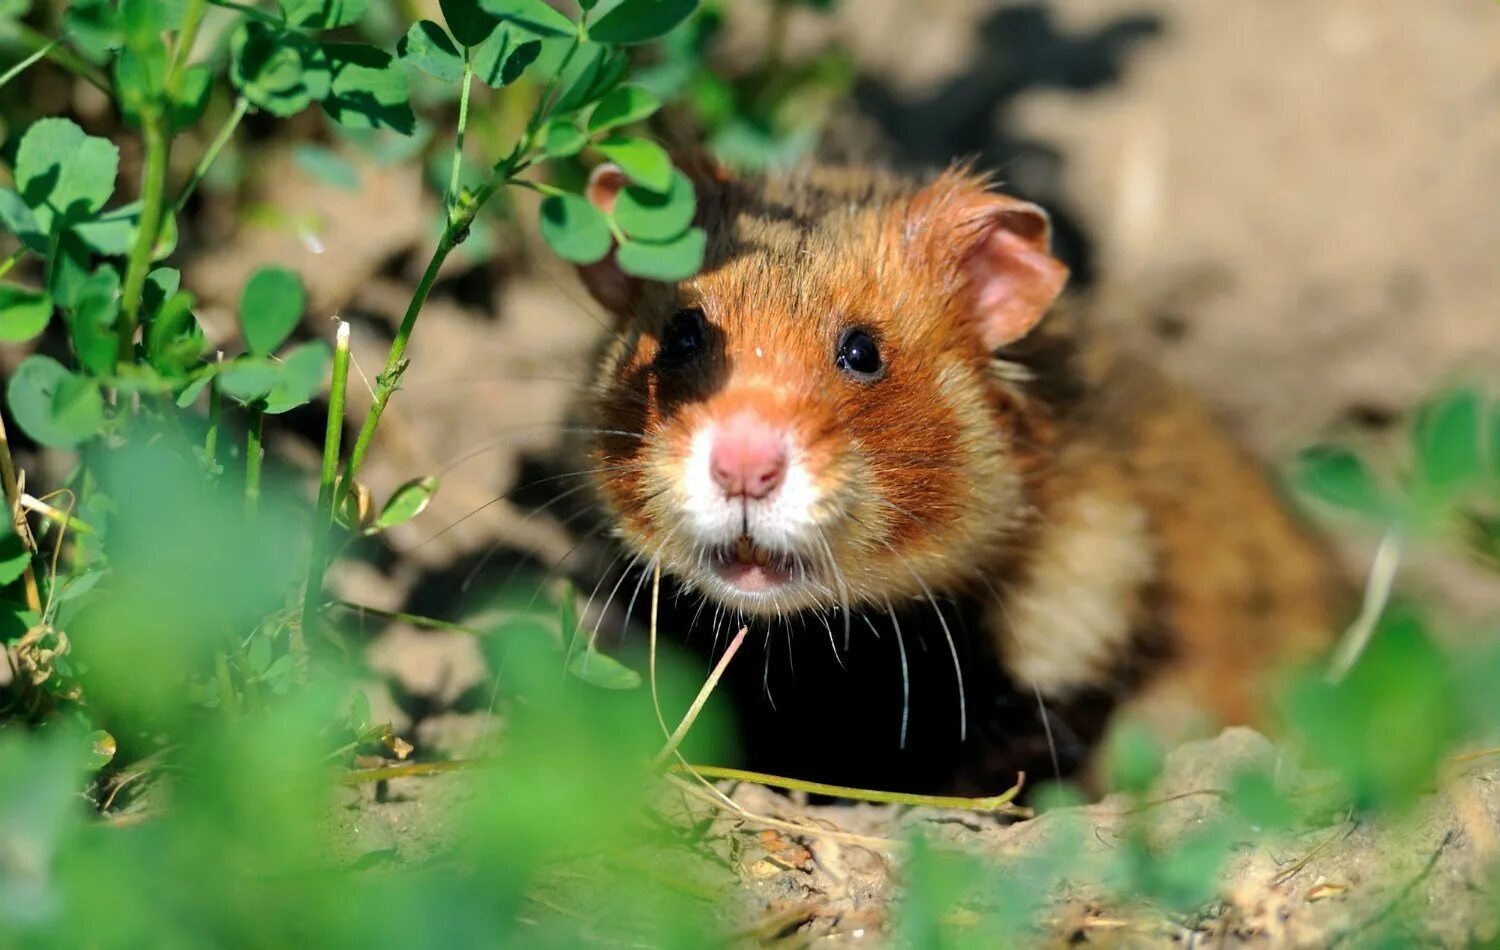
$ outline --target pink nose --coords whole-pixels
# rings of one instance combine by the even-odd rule
[[[710,456],[710,467],[713,478],[727,496],[763,499],[775,491],[784,478],[786,467],[786,447],[784,437],[757,416],[750,413],[739,413],[724,422],[716,433]]]

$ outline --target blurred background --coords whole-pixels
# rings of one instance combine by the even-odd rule
[[[974,0],[723,0],[648,55],[639,79],[676,103],[670,133],[703,136],[729,162],[755,168],[814,155],[921,170],[972,157],[1013,191],[1052,209],[1085,315],[1195,388],[1268,465],[1329,433],[1377,440],[1431,389],[1500,358],[1500,228],[1500,114],[1500,15],[1481,0],[1268,0],[1218,5],[1191,0],[996,2]],[[585,569],[568,502],[537,513],[575,482],[526,483],[556,472],[561,428],[600,334],[601,317],[572,274],[536,237],[533,204],[522,202],[487,220],[445,269],[411,343],[411,368],[386,417],[364,477],[379,499],[414,476],[439,474],[443,485],[428,511],[337,568],[335,582],[351,601],[460,621],[518,563]],[[184,216],[178,257],[210,338],[232,340],[238,288],[258,266],[279,262],[301,272],[312,301],[302,334],[328,337],[335,314],[354,324],[352,416],[357,419],[435,234],[448,131],[424,122],[414,145],[348,135],[312,111],[284,124],[248,120]],[[487,673],[474,638],[366,618],[376,711],[432,754],[462,754],[480,729]],[[4,90],[17,129],[29,115],[69,114],[96,135],[116,132],[108,102],[87,84],[41,68]],[[1461,563],[1441,560],[1415,572],[1408,583],[1443,590],[1435,601],[1478,613],[1497,606]],[[285,415],[270,436],[273,457],[315,468],[323,405]],[[475,154],[526,114],[494,96],[477,106]],[[382,15],[377,3],[363,28],[379,33],[384,18],[439,17],[436,0],[406,0]],[[413,74],[413,102],[435,123],[451,122],[451,104]],[[122,183],[138,181],[138,139],[122,134]],[[1372,538],[1350,538],[1350,572],[1362,570]],[[230,102],[215,100],[195,136],[217,127]],[[175,150],[184,176],[203,144]],[[199,43],[226,45],[211,15]],[[404,158],[426,148],[428,170]]]

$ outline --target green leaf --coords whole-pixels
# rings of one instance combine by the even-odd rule
[[[42,230],[28,206],[17,192],[4,188],[0,188],[0,223],[25,246],[36,253],[47,254],[46,233]]]
[[[254,106],[276,116],[285,118],[301,112],[314,102],[326,98],[331,90],[332,73],[324,50],[301,33],[278,30],[257,21],[248,21],[237,30],[232,39],[231,81]]]
[[[113,759],[117,750],[117,743],[113,735],[103,730],[96,730],[88,736],[89,754],[87,761],[88,768],[96,771],[108,765]]]
[[[569,664],[569,672],[574,676],[597,687],[618,690],[633,689],[639,687],[642,681],[641,675],[608,655],[592,650],[586,650],[576,654]]]
[[[655,143],[645,139],[623,136],[612,136],[597,144],[597,148],[612,161],[634,182],[652,191],[667,192],[672,185],[673,169],[670,158],[664,149]]]
[[[113,191],[119,160],[119,150],[106,139],[86,135],[71,119],[47,118],[33,123],[21,140],[15,163],[15,180],[22,198],[30,208],[39,229],[51,233],[54,220],[71,222],[85,219],[99,212]]]
[[[406,482],[394,491],[382,509],[373,526],[375,531],[386,530],[414,519],[428,506],[438,490],[439,480],[433,476],[426,476]]]
[[[324,29],[353,25],[363,18],[368,8],[368,0],[279,0],[283,16],[290,25]]]
[[[476,47],[489,38],[499,24],[499,19],[482,8],[479,0],[439,0],[439,4],[449,29],[457,41],[465,47]]]
[[[653,114],[660,108],[661,103],[653,94],[638,86],[624,85],[616,88],[598,102],[591,114],[587,123],[589,132],[595,134],[619,126],[641,121]]]
[[[181,83],[172,102],[169,114],[173,130],[183,130],[195,124],[202,116],[206,108],[212,88],[213,72],[207,65],[194,65],[183,69]]]
[[[182,374],[198,362],[206,346],[205,335],[192,311],[195,297],[187,292],[174,292],[167,297],[147,323],[145,338],[147,355],[151,365],[161,372],[170,376]]]
[[[1383,517],[1389,513],[1390,506],[1384,497],[1373,474],[1362,457],[1346,447],[1337,445],[1319,445],[1307,450],[1299,456],[1292,474],[1293,483],[1305,494],[1331,506],[1369,517]]]
[[[585,42],[579,48],[572,61],[559,77],[558,86],[560,91],[554,106],[554,114],[563,115],[600,98],[616,86],[625,74],[628,63],[626,56],[621,52]]]
[[[632,240],[626,241],[618,250],[616,259],[623,270],[634,275],[660,281],[673,281],[684,280],[696,274],[701,267],[706,248],[706,232],[700,228],[693,228],[672,241],[657,243]]]
[[[107,256],[123,256],[128,254],[134,242],[139,226],[141,205],[138,200],[108,211],[89,221],[81,222],[73,227],[72,232],[95,252]]]
[[[7,284],[0,286],[0,342],[22,342],[32,339],[44,330],[52,315],[53,304],[49,296],[39,291]]]
[[[615,222],[629,237],[649,242],[667,242],[680,235],[691,225],[696,208],[695,190],[691,181],[683,172],[674,170],[670,188],[664,193],[654,192],[638,186],[628,186],[620,192],[612,212]]]
[[[588,138],[570,119],[562,118],[550,121],[545,128],[542,137],[542,154],[548,157],[567,157],[577,154],[587,144]]]
[[[1425,795],[1461,726],[1455,671],[1432,638],[1420,617],[1398,602],[1380,621],[1364,653],[1342,682],[1330,685],[1319,670],[1311,671],[1294,684],[1286,700],[1286,721],[1294,725],[1299,743],[1316,765],[1330,767],[1347,782],[1357,808],[1404,808]]]
[[[493,32],[490,37],[473,51],[472,63],[476,78],[492,89],[499,89],[516,81],[536,59],[541,50],[541,41],[534,39],[526,39],[523,34],[507,26]]]
[[[1472,484],[1485,473],[1482,454],[1484,398],[1477,390],[1457,389],[1436,396],[1420,408],[1413,430],[1413,447],[1423,484],[1440,495],[1453,492]]]
[[[577,26],[571,19],[542,0],[480,0],[481,8],[502,21],[515,23],[530,32],[540,37],[555,36],[570,37],[577,34]]]
[[[625,0],[588,26],[588,36],[597,42],[615,45],[627,45],[648,42],[666,34],[687,18],[697,8],[698,0]]]
[[[1164,751],[1158,739],[1147,727],[1135,722],[1122,722],[1113,729],[1105,749],[1110,788],[1138,795],[1148,790],[1160,773],[1164,763]]]
[[[550,196],[543,201],[540,210],[540,227],[543,237],[558,255],[566,260],[581,264],[595,263],[608,254],[613,240],[605,216],[584,198],[578,195],[567,194]]]
[[[1496,479],[1500,479],[1500,400],[1491,407],[1489,419],[1488,436],[1490,474]]]
[[[441,81],[450,83],[458,81],[463,76],[463,56],[440,25],[428,20],[422,20],[413,24],[397,45],[397,55],[408,65],[418,69]]]
[[[79,292],[90,273],[88,269],[93,257],[89,248],[73,231],[63,231],[46,263],[47,268],[46,289],[56,304],[66,310],[75,305]]]
[[[240,319],[243,333],[248,347],[252,353],[265,354],[272,352],[284,342],[296,327],[306,306],[306,295],[299,276],[293,271],[281,267],[269,266],[261,269],[251,276],[243,290],[240,303]]]
[[[329,95],[321,102],[326,113],[337,122],[355,128],[388,128],[409,136],[415,129],[415,117],[410,107],[405,71],[390,53],[364,44],[326,43],[321,45],[333,74]]]
[[[166,76],[169,64],[169,51],[160,36],[150,35],[141,42],[131,42],[121,51],[114,64],[115,85],[122,112],[127,122],[137,127],[143,126],[142,115],[150,110],[155,110],[163,96]]]
[[[266,357],[256,356],[242,356],[224,365],[216,374],[220,391],[242,403],[249,404],[266,397],[278,383],[280,375],[277,366]]]
[[[121,280],[118,272],[110,265],[102,265],[80,283],[74,304],[66,313],[71,341],[79,362],[84,368],[97,375],[107,374],[115,369],[119,344],[113,329],[119,314],[121,303]]]
[[[195,403],[203,391],[213,380],[216,370],[212,367],[193,379],[176,394],[175,403],[180,408],[189,408]]]
[[[324,340],[313,340],[292,349],[277,366],[279,378],[266,399],[265,413],[279,414],[306,404],[321,390],[327,377],[333,351]]]
[[[14,522],[8,517],[0,517],[0,586],[8,585],[21,577],[31,558],[31,554],[26,544],[17,532]],[[8,615],[19,606],[4,601],[3,605]],[[33,624],[28,623],[21,627],[22,634]],[[7,623],[5,627],[13,627],[12,623]]]
[[[301,144],[294,149],[294,161],[297,166],[320,182],[349,191],[357,191],[360,186],[360,176],[358,170],[350,161],[331,149],[319,145]]]
[[[64,15],[63,30],[64,34],[86,59],[97,64],[105,61],[124,41],[119,22],[118,10],[110,0],[76,0],[68,6]]]
[[[43,445],[65,448],[73,447],[96,435],[104,423],[104,402],[97,383],[73,374],[51,357],[34,353],[22,362],[11,379],[7,390],[10,407],[18,425],[32,438]]]

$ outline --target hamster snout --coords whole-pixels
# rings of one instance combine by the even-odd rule
[[[786,437],[752,412],[741,412],[725,422],[714,435],[709,462],[712,477],[728,498],[765,499],[782,484],[787,462]]]

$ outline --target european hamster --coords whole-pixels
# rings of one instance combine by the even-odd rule
[[[815,778],[898,787],[999,790],[1022,768],[1044,778],[1083,767],[1112,719],[1128,709],[1174,738],[1213,724],[1264,723],[1264,673],[1323,649],[1339,621],[1343,592],[1328,551],[1288,514],[1254,462],[1220,431],[1200,404],[1142,364],[1087,345],[1052,309],[1069,275],[1050,249],[1050,219],[1040,207],[993,191],[987,178],[957,167],[923,183],[861,168],[811,167],[772,177],[733,177],[702,159],[689,162],[709,243],[706,265],[696,277],[673,285],[629,278],[609,258],[581,269],[586,286],[616,318],[617,336],[603,351],[591,400],[596,483],[616,535],[640,571],[658,565],[680,596],[665,629],[733,631],[743,623],[786,657],[764,667],[741,654],[742,680],[771,694],[740,701],[753,764]],[[590,177],[589,200],[609,209],[626,180],[608,165]]]

